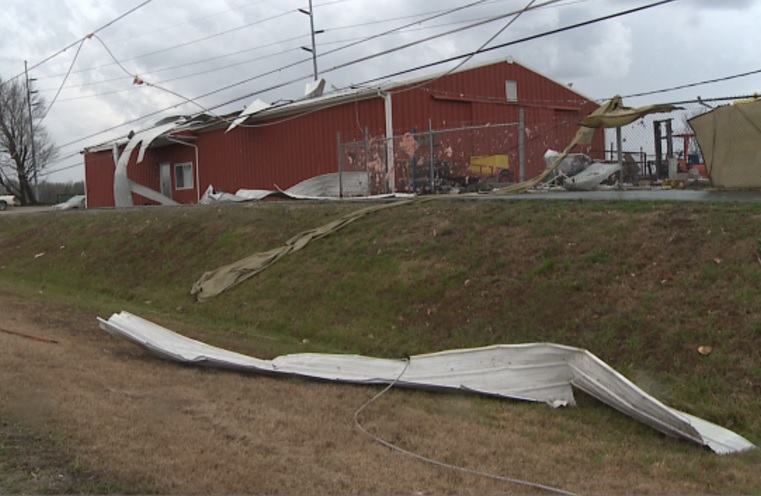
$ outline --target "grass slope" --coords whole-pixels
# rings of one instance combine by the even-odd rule
[[[394,356],[492,344],[546,341],[587,348],[666,403],[740,432],[758,445],[761,441],[761,230],[761,206],[754,204],[713,204],[502,201],[429,201],[379,212],[278,262],[265,272],[204,305],[195,303],[188,292],[202,272],[276,246],[299,231],[320,225],[361,206],[341,204],[278,203],[0,216],[0,288],[86,307],[103,316],[126,309],[191,335],[201,329],[212,333],[212,342],[262,357],[297,351],[353,352],[379,356]],[[710,356],[700,356],[697,346],[712,346]],[[591,414],[607,418],[603,407]]]

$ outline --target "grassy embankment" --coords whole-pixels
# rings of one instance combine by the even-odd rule
[[[268,204],[186,208],[163,208],[4,216],[0,220],[0,288],[61,304],[84,307],[104,317],[125,309],[177,330],[263,357],[298,351],[348,352],[393,357],[459,347],[543,341],[587,348],[668,404],[733,429],[757,443],[761,442],[761,329],[761,206],[753,204],[591,203],[573,202],[438,201],[382,211],[281,260],[268,270],[208,303],[196,304],[188,293],[192,284],[202,273],[250,254],[277,246],[297,232],[326,223],[358,205]],[[578,418],[612,419],[606,408],[589,406]],[[710,356],[700,356],[697,346],[712,346]],[[753,453],[738,464],[759,460]]]

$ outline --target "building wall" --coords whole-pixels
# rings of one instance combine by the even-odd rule
[[[341,140],[361,140],[366,126],[370,135],[384,134],[385,125],[384,103],[382,97],[359,101],[310,113],[296,118],[286,116],[263,122],[257,122],[254,127],[239,126],[225,135],[225,128],[198,134],[200,171],[202,188],[211,183],[217,190],[233,192],[240,188],[255,189],[286,189],[308,178],[338,171],[337,132],[341,131]]]
[[[382,138],[386,135],[384,100],[381,96],[241,126],[228,133],[221,129],[196,133],[200,164],[195,164],[194,150],[189,146],[171,145],[149,149],[142,164],[136,165],[133,156],[128,173],[130,179],[159,191],[159,164],[189,162],[199,167],[200,194],[211,184],[217,190],[233,192],[240,188],[257,189],[286,189],[308,178],[338,170],[338,132],[343,143],[363,140],[366,127],[370,138]],[[526,179],[535,176],[545,168],[544,154],[548,148],[562,151],[576,134],[579,120],[597,107],[569,89],[517,64],[502,62],[446,76],[421,86],[411,85],[392,90],[394,136],[415,132],[426,133],[430,123],[435,130],[491,124],[517,122],[522,108],[524,113],[526,141]],[[451,151],[451,160],[466,163],[472,155],[507,154],[516,178],[519,161],[517,126],[503,129],[484,141],[463,134],[436,132],[437,153],[443,150]],[[91,206],[113,206],[113,160],[110,152],[86,154],[88,201]],[[177,191],[173,166],[173,199],[182,203],[196,202],[196,189]],[[595,150],[604,150],[604,136],[600,131],[592,145],[580,151],[596,155]],[[506,81],[514,81],[517,89],[517,101],[507,100]],[[151,203],[135,196],[135,204]]]
[[[112,207],[115,205],[113,188],[113,184],[115,169],[113,154],[109,151],[103,151],[99,152],[89,152],[84,154],[85,168],[85,179],[87,203],[87,207]]]
[[[160,192],[160,164],[169,164],[171,173],[171,190],[172,198],[179,203],[195,203],[198,197],[195,180],[195,152],[193,148],[185,145],[169,145],[156,148],[150,148],[146,151],[143,162],[136,164],[137,151],[133,151],[127,170],[129,179]],[[113,154],[111,150],[85,154],[85,165],[86,193],[89,207],[111,207],[115,206],[113,190],[115,169]],[[177,189],[177,180],[175,172],[175,164],[190,163],[193,168],[193,187],[189,189]],[[133,193],[133,204],[138,205],[149,205],[157,203]],[[202,195],[204,190],[199,190]]]
[[[402,134],[415,128],[419,131],[428,129],[430,118],[433,129],[441,129],[518,122],[523,109],[526,134],[526,179],[538,174],[546,167],[544,155],[548,148],[561,151],[570,143],[578,129],[578,121],[597,108],[597,104],[588,100],[567,88],[518,64],[502,62],[450,75],[420,87],[414,84],[393,90],[393,111],[395,134]],[[468,143],[466,134],[442,133],[437,136],[443,149],[452,149],[454,154],[467,161],[471,155],[507,154],[516,178],[519,161],[517,127],[505,128],[503,133],[494,133],[492,146],[472,140]],[[602,158],[604,147],[604,133],[598,132],[592,145],[578,150]],[[506,81],[515,81],[518,101],[507,101]]]

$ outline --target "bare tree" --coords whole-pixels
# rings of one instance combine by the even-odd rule
[[[33,134],[30,124],[29,104],[31,103],[31,118],[37,122],[44,114],[44,100],[37,92],[28,92],[23,82],[18,79],[6,81],[0,80],[0,186],[18,197],[22,204],[38,203],[33,185],[47,164],[55,158],[55,149],[45,128],[40,123],[35,123]],[[26,98],[29,94],[31,98],[31,102]],[[35,138],[32,144],[32,133]]]

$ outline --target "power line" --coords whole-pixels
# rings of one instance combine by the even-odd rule
[[[144,75],[155,74],[166,71],[196,65],[247,52],[254,51],[307,37],[310,35],[301,35],[280,40],[255,47],[177,65],[160,68],[142,74]],[[409,29],[400,28],[384,33],[388,34],[397,34],[462,24],[489,19],[491,17],[480,17],[478,18]],[[371,22],[346,25],[327,29],[326,31],[336,31],[412,18],[420,17],[421,13],[413,16],[406,16],[384,19]],[[220,67],[218,70],[224,69],[274,56],[283,54],[301,49],[297,47]],[[120,77],[68,86],[63,89],[97,85],[124,80]],[[327,45],[351,42],[365,39],[365,36],[327,42],[322,42],[322,45]],[[62,99],[61,101],[66,101],[116,93],[125,90],[119,90],[99,94],[73,98]],[[113,65],[116,63],[110,63],[73,72],[77,73]],[[213,69],[184,76],[189,77],[210,72],[218,69]],[[64,75],[59,74],[55,76],[40,77],[37,79],[44,79]],[[41,92],[54,91],[55,88],[38,90]],[[163,81],[163,83],[179,79],[180,77]],[[592,1],[590,0],[576,0],[580,1]],[[128,61],[134,59],[124,59]]]
[[[80,155],[81,154],[77,151],[64,156],[59,158],[54,159],[50,161],[45,165],[48,165],[55,164]]]
[[[417,85],[400,90],[395,93],[399,93],[413,90],[429,84],[446,76],[452,73],[461,67],[475,56],[478,51],[482,50],[490,43],[508,28],[524,13],[529,10],[536,0],[530,0],[528,4],[520,11],[516,14],[500,29],[485,42],[480,46],[478,50],[471,55],[466,57],[453,67],[433,80],[424,82]],[[547,5],[557,2],[561,0],[553,0],[542,4]]]
[[[300,48],[292,48],[280,52],[269,54],[251,59],[215,68],[209,69],[191,74],[168,79],[153,84],[156,85],[162,85],[167,83],[199,76],[214,72],[228,69],[234,67],[247,64],[264,59],[283,55],[290,52],[301,52]],[[59,101],[72,101],[100,97],[134,90],[139,87],[134,85],[127,88],[103,92],[94,94],[62,99]],[[123,81],[123,77],[118,78],[118,80]]]
[[[250,49],[242,50],[192,62],[158,69],[144,74],[153,74],[164,71],[198,64],[245,52],[259,49],[289,41],[295,41],[308,35],[289,38]],[[232,67],[297,50],[297,47],[272,54],[226,65],[215,69],[211,69],[162,81],[156,84],[162,84],[180,79],[192,77]],[[423,20],[404,26],[395,28],[380,34],[380,36],[453,25],[462,24],[469,22],[494,19],[490,17],[481,17],[474,19],[405,30],[407,26],[419,24],[427,20]],[[369,24],[376,25],[380,23],[419,17],[428,13],[377,20],[370,23],[359,23],[326,29],[329,31],[333,31],[364,26]],[[128,91],[135,88],[131,88],[109,91],[92,95],[87,95],[63,99],[60,101],[68,101],[85,99]],[[122,80],[121,77],[65,87],[68,88],[97,85]],[[325,45],[357,41],[361,42],[365,40],[365,36],[346,40],[323,43]],[[74,72],[82,72],[112,65],[113,62],[105,65],[84,69]],[[350,0],[335,0],[333,2],[323,3],[318,6],[325,6]],[[564,5],[586,2],[593,0],[577,0],[564,3]],[[438,10],[431,12],[436,14],[445,13],[451,13],[451,11]],[[484,4],[504,1],[506,0],[485,0]],[[548,3],[541,7],[559,7]],[[126,61],[141,57],[142,55],[124,60]],[[52,90],[39,90],[43,92]]]
[[[106,44],[99,36],[95,35],[95,37],[101,44],[114,61],[129,77],[133,77],[133,84],[141,85],[145,85],[149,87],[154,87],[165,92],[169,93],[197,106],[203,111],[212,114],[214,114],[199,103],[193,99],[188,98],[176,92],[158,85],[150,83],[144,80],[137,75],[134,75],[124,67],[118,59],[114,55]]]
[[[678,0],[661,0],[652,3],[623,11],[574,24],[511,41],[480,50],[467,53],[430,63],[421,65],[387,75],[371,79],[358,84],[358,86],[364,85],[417,71],[423,69],[458,60],[462,58],[495,50],[537,39],[601,22],[656,7],[673,2]]]
[[[44,170],[37,175],[40,177],[46,177],[53,174],[84,165],[81,163],[75,163],[77,164],[72,164],[48,171],[44,171]]]
[[[410,360],[408,357],[405,361],[405,365],[400,374],[381,391],[357,409],[354,414],[354,424],[361,432],[379,444],[391,450],[396,451],[402,454],[435,466],[511,484],[513,484],[564,496],[578,496],[577,494],[555,487],[520,479],[502,476],[444,462],[430,458],[400,447],[373,434],[363,427],[359,420],[360,414],[368,407],[384,395],[399,382],[408,369],[410,364]]]
[[[229,12],[242,11],[264,3],[271,0],[260,0],[249,4],[233,8],[229,8],[222,11],[218,11],[212,14],[195,18],[182,22],[167,26],[163,26],[159,29],[148,31],[144,31],[136,35],[130,36],[129,38],[114,40],[111,41],[112,45],[116,44],[120,44],[126,41],[132,42],[136,39],[151,35],[157,33],[165,33],[170,30],[183,26],[216,17]]]
[[[267,18],[258,20],[238,27],[219,32],[176,45],[149,52],[123,59],[122,62],[131,61],[166,52],[191,45],[240,30],[246,28],[263,23],[297,12],[297,10],[289,10]],[[76,73],[85,72],[111,66],[116,64],[109,63],[82,69],[73,72]]]
[[[88,37],[84,37],[81,41],[79,45],[67,72],[65,76],[54,97],[42,116],[39,120],[39,122],[42,122],[48,114],[51,108],[52,108],[61,92],[70,73],[84,44]]]
[[[399,46],[369,55],[323,70],[323,74],[331,72],[397,51],[444,36],[469,29],[513,15],[518,11],[492,17],[489,21],[483,21],[456,29],[434,35]],[[311,58],[289,64],[268,72],[239,81],[200,96],[196,98],[206,97],[268,75],[273,74],[311,60]],[[259,90],[220,104],[210,108],[218,108],[237,101],[301,81],[309,76],[300,76],[300,77]],[[355,43],[351,43],[335,49],[324,52],[319,56],[325,56],[376,38],[392,31],[392,30],[379,34],[373,35]],[[448,12],[455,12],[482,3],[487,0],[479,0],[470,4],[452,9]],[[428,19],[437,18],[444,14],[438,14]],[[557,0],[549,0],[544,3],[551,3]],[[546,4],[542,4],[531,9],[538,8]]]
[[[731,75],[718,78],[710,79],[697,82],[680,85],[662,89],[625,95],[621,98],[630,98],[644,96],[669,92],[687,88],[695,87],[707,84],[717,83],[749,76],[757,74],[761,74],[761,69],[757,69],[755,70]]]
[[[662,0],[616,13],[530,36],[477,51],[470,52],[435,62],[426,64],[360,83],[364,85],[383,79],[388,79],[396,76],[450,62],[473,55],[487,52],[513,45],[563,32],[634,13],[676,1],[677,0]],[[154,116],[177,107],[177,105],[172,105],[149,113],[137,118],[128,120],[123,123],[63,144],[60,148],[66,147],[119,128]],[[250,93],[208,108],[213,110],[238,101],[275,89],[285,86],[309,77],[308,74],[297,79],[291,80]],[[195,97],[197,99],[201,99],[261,77],[301,63],[311,61],[311,58],[253,77],[241,81]],[[363,57],[323,71],[325,73],[344,68],[368,59],[368,57]],[[481,3],[485,0],[481,0],[467,5],[470,6]],[[373,56],[383,55],[387,52],[382,52]],[[332,52],[325,52],[321,55],[325,55]],[[460,10],[465,7],[455,9]]]
[[[250,59],[190,74],[168,79],[154,83],[154,85],[164,84],[175,81],[200,76],[206,74],[223,70],[276,56],[299,51],[298,47],[285,50]],[[73,101],[99,97],[136,90],[137,86],[133,86],[125,88],[93,94],[62,99],[59,101]],[[474,19],[469,20],[440,24],[438,25],[398,31],[399,33],[430,29],[445,26],[462,24],[473,21]],[[322,43],[326,45],[353,42],[359,40],[363,40],[365,37],[361,37]],[[87,84],[89,85],[115,81],[123,81],[122,76],[105,81]],[[564,0],[554,0],[551,2],[547,2],[541,5],[549,7],[556,3]],[[470,59],[466,59],[449,71],[452,72],[466,63]],[[481,17],[474,20],[479,21],[488,20],[493,23],[493,17]],[[144,74],[152,74],[172,68],[165,68]],[[197,64],[197,62],[186,64],[174,67],[180,67]],[[302,38],[305,36],[300,36],[289,39],[292,40]],[[204,61],[214,60],[220,57],[209,58]],[[491,41],[494,37],[487,42],[487,44]],[[495,37],[503,31],[501,30]],[[479,25],[479,22],[473,26]],[[438,77],[446,76],[445,74]]]
[[[59,148],[66,147],[119,128],[125,125],[131,124],[162,113],[162,112],[178,107],[174,105],[149,113],[137,118],[126,121],[121,124],[63,144]],[[265,76],[276,73],[302,63],[311,61],[311,57],[282,67],[251,78],[248,78],[238,82],[195,97],[197,99],[203,98],[226,90]],[[436,18],[440,17],[449,13],[453,13],[478,4],[484,3],[487,0],[478,0],[469,4],[451,9],[442,13],[438,13],[425,19],[401,27],[396,29],[401,29]],[[355,45],[360,42],[356,42],[318,55],[323,56]],[[215,109],[233,102],[252,96],[250,93],[228,103],[224,103],[211,108]],[[256,94],[274,89],[293,83],[295,81],[290,81],[264,90],[254,94]],[[366,41],[376,38],[384,34],[383,33],[363,39]]]
[[[485,42],[481,47],[482,49],[514,23],[523,13],[530,9],[537,0],[530,0],[528,4],[521,10],[514,14],[513,18]],[[302,116],[323,109],[318,107],[312,110],[282,119],[278,121],[264,124],[254,125],[245,125],[241,124],[240,127],[261,127],[278,124],[283,122],[302,117]],[[442,78],[456,70],[469,60],[472,57],[468,57],[447,72],[438,76],[434,81]],[[395,93],[400,93],[403,91],[409,91],[417,88],[423,85],[429,84],[433,81],[426,81],[425,83],[398,91]],[[551,3],[555,3],[562,0],[552,0],[541,5],[547,5]],[[355,99],[355,106],[357,102]]]
[[[281,13],[275,16],[255,21],[251,23],[225,31],[197,39],[178,45],[130,57],[122,60],[125,62],[135,60],[203,41],[215,37],[278,18],[290,13],[297,12],[293,10],[281,12]],[[431,14],[447,14],[462,9],[458,8],[453,10],[439,10],[418,14],[376,20],[371,22],[342,26],[331,28],[326,28],[325,31],[333,31],[371,25],[377,25],[383,23],[409,19],[417,18]],[[293,37],[263,45],[250,49],[242,50],[228,54],[200,60],[192,63],[179,65],[174,68],[206,62],[227,56],[271,46],[301,38],[310,35],[302,35],[304,36]],[[383,36],[405,28],[425,22],[439,16],[435,15],[426,19],[418,20],[405,26],[398,27],[377,36]],[[114,63],[110,63],[81,69],[74,71],[74,74],[100,69],[114,65]],[[39,77],[40,80],[50,78],[62,76],[64,74],[55,74],[55,75]],[[474,3],[489,3],[495,0],[482,0]],[[324,6],[328,4],[320,4],[320,6]],[[346,0],[335,0],[338,1],[348,1]]]
[[[67,46],[28,68],[28,70],[32,70],[51,60],[82,41],[92,35],[94,35],[107,28],[153,1],[154,0],[144,0],[143,2],[115,18],[93,31],[89,34],[79,39]],[[1,84],[0,85],[5,84],[24,75],[24,73],[20,73]]]

